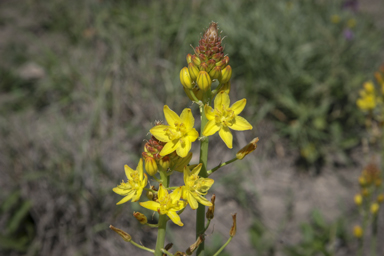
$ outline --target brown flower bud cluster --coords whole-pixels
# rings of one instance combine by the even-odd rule
[[[187,59],[188,67],[184,67],[180,72],[180,79],[186,93],[191,100],[195,100],[191,95],[190,89],[194,93],[198,100],[202,100],[202,93],[211,90],[212,81],[218,80],[224,89],[229,90],[230,86],[229,81],[232,74],[232,69],[230,65],[228,65],[229,61],[229,57],[223,55],[224,48],[222,45],[222,39],[218,32],[217,23],[212,22],[199,41],[199,45],[194,48],[195,55],[188,54],[186,58]]]

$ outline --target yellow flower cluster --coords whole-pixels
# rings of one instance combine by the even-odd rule
[[[375,88],[373,82],[369,81],[371,82],[368,82],[364,83],[364,89],[359,91],[360,97],[356,103],[359,108],[364,111],[372,111],[376,106],[378,101],[377,98]]]

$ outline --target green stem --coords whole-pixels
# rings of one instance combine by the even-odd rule
[[[162,256],[162,252],[161,249],[164,248],[165,237],[166,233],[166,229],[167,219],[168,221],[167,215],[164,214],[164,215],[159,214],[158,229],[157,239],[155,251],[155,256]],[[161,179],[163,182],[162,184],[164,188],[167,188],[169,185],[169,176],[167,176],[165,172],[160,172]]]
[[[161,249],[161,251],[167,255],[172,256],[173,256],[175,255],[171,253],[164,249]]]
[[[130,243],[139,248],[146,251],[153,253],[155,252],[154,250],[138,244],[131,240],[130,242],[129,240]]]
[[[214,168],[210,170],[207,171],[208,176],[212,174],[214,172],[220,168],[233,162],[238,160],[238,158],[234,157],[236,158],[234,158],[230,160],[220,164]]]
[[[223,246],[212,256],[218,256],[225,247],[229,244],[233,237],[231,236]]]
[[[374,215],[373,217],[372,224],[372,230],[371,247],[371,256],[376,256],[377,239],[378,223],[378,215]]]
[[[202,163],[202,167],[199,176],[206,178],[208,177],[207,171],[208,151],[208,147],[209,141],[208,137],[200,141],[200,158],[199,162]],[[196,239],[204,232],[205,228],[205,206],[201,204],[200,203],[196,212]],[[205,126],[208,121],[205,115],[203,106],[200,106],[201,125],[200,134],[202,135]],[[196,252],[196,256],[204,256],[204,242],[202,242]],[[209,101],[208,96],[207,94],[204,94],[204,102],[205,102]]]

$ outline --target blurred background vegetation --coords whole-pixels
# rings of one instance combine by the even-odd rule
[[[190,105],[179,81],[179,70],[186,65],[185,55],[193,52],[189,44],[196,46],[202,32],[212,20],[219,23],[233,70],[231,98],[247,97],[248,103],[244,115],[257,128],[249,135],[236,136],[235,151],[253,137],[259,136],[265,158],[249,160],[248,164],[240,163],[235,167],[252,169],[260,161],[274,161],[276,157],[287,158],[293,170],[322,175],[323,169],[354,164],[358,162],[350,153],[359,147],[363,117],[354,104],[361,84],[371,76],[383,60],[383,30],[376,26],[373,17],[363,13],[352,1],[331,0],[225,1],[194,1],[52,0],[6,0],[0,2],[0,186],[0,253],[8,255],[119,255],[136,252],[107,231],[109,224],[117,223],[119,227],[137,231],[135,239],[147,245],[153,243],[155,233],[139,226],[128,213],[140,209],[138,205],[118,207],[112,189],[123,177],[123,164],[135,165],[142,150],[143,142],[154,121],[162,117],[162,107],[165,103],[177,112]],[[295,233],[302,234],[295,243],[279,244],[279,230],[271,234],[263,223],[257,192],[234,186],[233,178],[244,184],[248,178],[246,173],[235,176],[229,173],[219,181],[217,192],[226,185],[233,194],[222,199],[232,200],[249,214],[251,222],[242,232],[248,246],[247,252],[240,248],[235,255],[345,255],[354,249],[344,219],[327,221],[315,210]],[[286,205],[286,221],[292,220],[289,197],[283,196],[281,204]],[[222,237],[212,235],[211,251],[221,246]],[[222,147],[219,141],[212,140],[211,148]],[[220,156],[212,155],[213,159],[221,160]]]

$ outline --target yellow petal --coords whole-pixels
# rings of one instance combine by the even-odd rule
[[[203,136],[210,136],[214,134],[218,131],[220,130],[220,125],[217,125],[216,121],[214,120],[210,120],[205,126],[203,132]]]
[[[144,173],[143,169],[143,165],[142,158],[140,158],[138,165],[136,169],[137,172],[138,170],[140,180],[143,180],[143,173]]]
[[[202,163],[201,163],[194,168],[193,169],[190,174],[191,175],[199,175],[199,173],[202,167]]]
[[[132,173],[135,171],[127,165],[124,165],[124,168],[126,176],[129,180],[132,180],[131,173]]]
[[[139,204],[143,207],[157,212],[160,208],[160,204],[156,202],[152,201],[147,201],[145,202],[139,202]]]
[[[168,193],[167,189],[164,188],[162,184],[160,184],[158,192],[158,198],[162,198],[167,196],[168,194]]]
[[[253,129],[252,125],[245,119],[243,117],[237,116],[235,117],[235,121],[232,126],[230,126],[231,129],[241,131],[245,130],[249,130]]]
[[[188,166],[185,166],[183,170],[184,178],[183,176],[184,182],[184,184],[187,184],[188,178],[190,175],[190,171]],[[184,195],[183,198],[186,198]]]
[[[144,175],[144,178],[141,183],[141,185],[143,188],[147,185],[148,177],[145,173]]]
[[[192,128],[194,129],[189,130],[187,133],[188,139],[192,142],[194,142],[199,136],[199,134],[196,129]]]
[[[232,143],[233,137],[230,130],[229,131],[228,127],[224,126],[220,129],[219,134],[220,136],[223,141],[224,141],[228,148],[232,148]]]
[[[179,142],[178,145],[179,145],[176,150],[177,155],[179,155],[181,157],[186,157],[191,148],[191,144],[192,144],[188,137],[184,137],[183,140],[183,142]]]
[[[215,109],[222,109],[223,105],[225,108],[229,108],[230,101],[229,96],[226,92],[222,91],[220,91],[217,95],[214,101],[214,105]]]
[[[215,117],[214,112],[212,107],[208,105],[205,105],[204,109],[206,117],[208,120],[212,120],[216,118]]]
[[[230,108],[230,109],[235,112],[234,113],[236,116],[240,114],[243,110],[246,104],[246,99],[241,99],[243,100],[240,100],[234,103]]]
[[[159,140],[163,142],[169,142],[170,140],[168,136],[166,134],[165,129],[170,129],[170,127],[166,125],[157,125],[150,129],[150,133]]]
[[[191,209],[195,210],[196,209],[198,208],[198,203],[194,197],[193,197],[191,193],[188,193],[187,198],[187,200],[190,205]]]
[[[131,190],[130,193],[117,203],[117,205],[122,204],[130,200],[131,200],[134,195],[135,191],[133,190]]]
[[[181,187],[179,187],[173,191],[170,195],[170,196],[172,200],[172,202],[174,202],[180,200],[182,193],[183,188]]]
[[[131,191],[134,191],[130,188],[121,188],[121,186],[116,186],[118,187],[113,188],[113,191],[118,194],[124,196],[128,195]]]
[[[144,188],[140,188],[136,190],[136,193],[132,199],[132,202],[136,202],[140,199],[143,189]]]
[[[181,222],[180,216],[174,211],[168,211],[167,216],[176,224],[180,226],[181,226],[185,225]]]
[[[212,206],[212,203],[209,201],[204,197],[198,195],[198,194],[194,195],[196,196],[195,199],[200,203],[206,206]]]
[[[195,120],[192,114],[191,109],[187,108],[183,110],[180,116],[181,122],[185,125],[187,130],[189,130],[193,128]]]
[[[164,156],[169,154],[176,150],[180,145],[179,140],[173,140],[175,141],[171,141],[167,142],[160,153],[161,156]]]
[[[179,116],[166,105],[165,105],[163,109],[166,120],[169,125],[174,127],[176,122],[177,123],[180,124],[181,122],[181,120]]]

